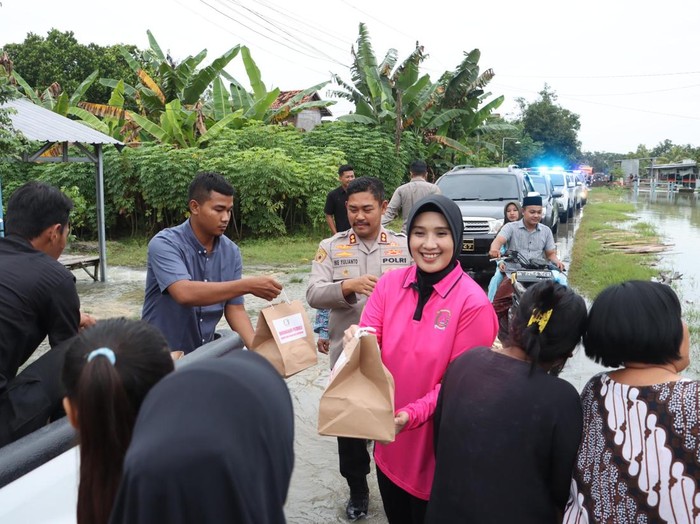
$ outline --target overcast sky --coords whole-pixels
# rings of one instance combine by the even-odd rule
[[[481,49],[481,71],[491,67],[496,75],[488,87],[494,96],[505,95],[505,102],[498,111],[505,116],[517,115],[516,97],[534,101],[546,82],[557,94],[559,104],[580,116],[582,150],[627,153],[642,144],[652,147],[665,139],[681,144],[700,146],[700,1],[696,0],[545,0],[446,1],[328,0],[313,2],[306,0],[60,0],[0,0],[0,44],[22,42],[29,31],[44,36],[52,28],[73,32],[79,42],[106,45],[126,43],[148,48],[147,29],[176,61],[207,48],[207,63],[237,44],[249,46],[266,86],[285,90],[306,88],[329,79],[331,71],[349,81],[350,48],[357,39],[359,22],[366,23],[378,61],[393,46],[403,61],[419,41],[430,56],[421,70],[436,80],[443,71],[454,69],[467,51]],[[245,85],[248,81],[238,56],[227,70]],[[330,107],[335,116],[348,111],[347,105]],[[319,93],[326,99],[328,87]]]

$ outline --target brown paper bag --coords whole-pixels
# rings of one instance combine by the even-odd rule
[[[319,409],[318,431],[320,435],[349,437],[389,442],[394,441],[395,436],[394,413],[394,381],[391,374],[382,363],[376,336],[369,334],[361,328],[356,335],[344,348],[333,369],[327,386],[321,397]]]
[[[317,363],[317,357],[316,346],[311,325],[303,305],[300,301],[295,300],[291,302],[284,302],[262,309],[259,315],[251,350],[264,356],[277,370],[285,378],[295,374]]]

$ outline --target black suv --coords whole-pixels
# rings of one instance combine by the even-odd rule
[[[524,171],[514,166],[493,168],[481,168],[457,166],[440,177],[436,182],[442,193],[457,203],[461,209],[464,228],[462,249],[459,258],[464,270],[473,273],[485,270],[494,271],[494,263],[489,261],[489,248],[503,222],[504,208],[507,202],[514,201],[521,205],[524,197],[529,192],[534,191],[528,180]]]

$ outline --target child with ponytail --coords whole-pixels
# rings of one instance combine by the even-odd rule
[[[503,348],[474,348],[454,360],[444,376],[434,419],[436,470],[425,522],[489,522],[560,523],[569,492],[573,467],[581,437],[582,411],[578,393],[572,385],[557,376],[580,340],[586,324],[586,306],[584,300],[570,289],[548,280],[534,285],[523,295],[510,326],[510,332]]]
[[[159,331],[145,322],[120,318],[101,321],[74,338],[66,354],[62,377],[66,392],[63,402],[69,420],[78,432],[80,448],[80,483],[78,493],[77,524],[107,524],[122,474],[123,460],[129,444],[138,411],[146,394],[161,378],[173,370],[173,362],[165,339]]]

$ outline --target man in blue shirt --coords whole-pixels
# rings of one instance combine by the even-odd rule
[[[145,299],[142,314],[142,318],[160,329],[165,336],[171,349],[188,353],[214,339],[216,326],[223,315],[231,328],[240,335],[246,346],[250,347],[254,334],[250,319],[245,310],[243,296],[249,293],[266,300],[274,300],[279,294],[283,286],[272,277],[266,276],[242,278],[242,260],[238,246],[224,234],[232,215],[234,188],[218,173],[199,173],[189,186],[189,202],[190,218],[180,225],[160,231],[149,243]]]

